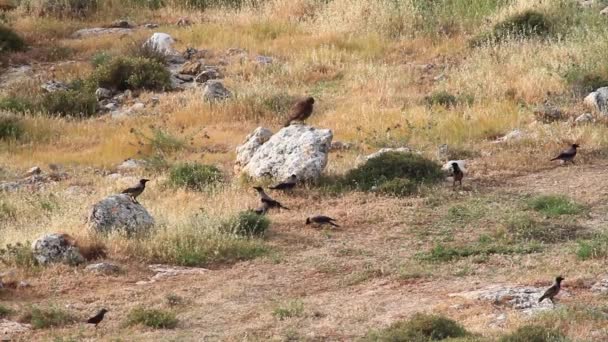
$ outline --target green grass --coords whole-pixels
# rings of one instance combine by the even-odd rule
[[[39,104],[40,109],[50,114],[55,114],[63,116],[80,117],[88,117],[96,114],[98,103],[94,94],[84,89],[70,89],[68,90],[60,90],[45,95]]]
[[[5,115],[0,115],[0,141],[10,141],[19,140],[25,133],[25,129],[20,119],[16,117]]]
[[[543,195],[532,198],[528,202],[528,207],[549,217],[555,217],[563,215],[577,215],[582,213],[585,211],[585,207],[573,201],[565,196],[557,195]]]
[[[42,329],[65,326],[75,322],[76,318],[68,312],[60,308],[56,307],[41,308],[33,306],[19,318],[21,322],[26,322],[32,325],[33,329]]]
[[[221,171],[213,165],[207,165],[195,163],[188,163],[184,164],[178,164],[171,168],[169,176],[169,184],[174,187],[181,187],[193,190],[203,191],[203,190],[211,188],[218,185],[222,181],[223,177]]]
[[[438,315],[432,315],[417,313],[408,320],[398,321],[383,329],[370,331],[361,341],[380,341],[384,342],[395,341],[421,342],[446,340],[452,338],[466,338],[469,334],[463,326],[448,318]]]
[[[101,64],[96,68],[88,82],[92,88],[101,87],[113,90],[122,91],[129,89],[132,90],[155,90],[160,91],[170,89],[171,84],[169,71],[158,61],[140,57],[115,57],[105,63]]]
[[[230,218],[225,224],[225,231],[241,236],[250,237],[263,237],[270,226],[270,219],[263,215],[259,215],[252,211],[243,211]]]
[[[173,312],[156,309],[146,309],[142,307],[138,307],[131,310],[131,311],[128,315],[126,323],[127,326],[137,325],[139,324],[156,329],[172,329],[176,328],[179,321]]]
[[[29,268],[36,268],[38,264],[34,256],[30,247],[31,243],[29,241],[23,244],[19,243],[6,245],[4,248],[0,248],[0,264],[10,267]]]
[[[405,197],[410,196],[414,194],[418,191],[418,184],[407,179],[397,178],[383,183],[378,187],[377,192],[384,195],[398,197]]]
[[[451,246],[446,246],[442,244],[438,244],[429,251],[416,253],[416,258],[420,260],[432,262],[448,262],[459,259],[474,256],[486,256],[496,254],[506,255],[521,254],[528,254],[542,251],[542,246],[537,243],[519,244],[512,244],[507,242],[497,241],[483,241],[467,245]]]
[[[292,300],[277,307],[273,310],[272,315],[280,320],[283,320],[287,318],[297,317],[301,317],[304,313],[304,305],[301,300],[295,299],[297,300]]]
[[[515,242],[527,242],[532,241],[544,243],[555,243],[573,240],[587,235],[587,231],[584,227],[571,223],[565,222],[561,220],[557,223],[537,220],[526,214],[515,215],[508,219],[505,225],[509,235],[509,239]]]
[[[599,234],[592,239],[582,240],[577,241],[576,256],[581,260],[597,259],[604,258],[608,256],[608,234]]]
[[[569,340],[559,331],[542,326],[536,325],[526,325],[519,328],[515,331],[507,335],[500,338],[499,342],[565,342]]]
[[[12,309],[1,304],[0,305],[0,319],[6,318],[13,314],[15,312]]]

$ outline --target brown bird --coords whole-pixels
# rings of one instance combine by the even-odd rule
[[[561,283],[564,279],[563,277],[559,276],[555,278],[555,282],[550,288],[546,290],[544,294],[540,297],[538,302],[540,303],[546,298],[548,298],[554,305],[554,297],[560,292],[561,288]]]
[[[297,176],[293,173],[286,181],[278,184],[274,186],[269,187],[269,189],[276,190],[292,190],[297,184]]]
[[[290,125],[292,121],[303,121],[310,117],[313,111],[314,98],[309,97],[305,99],[300,101],[299,101],[292,107],[290,115],[284,126],[286,127]]]
[[[321,215],[316,216],[310,217],[306,219],[306,225],[312,224],[316,224],[322,226],[326,224],[328,224],[335,227],[341,227],[335,223],[334,223],[336,220],[330,217]]]
[[[253,187],[258,193],[264,209],[265,206],[266,210],[262,212],[264,212],[264,214],[267,210],[275,208],[280,209],[284,209],[288,210],[290,209],[284,206],[279,202],[273,199],[265,193],[262,187]]]
[[[130,196],[133,200],[134,202],[138,203],[136,199],[138,196],[142,194],[145,189],[146,183],[150,180],[146,179],[140,179],[139,183],[136,186],[128,188],[122,191],[122,194],[126,194]]]
[[[265,215],[268,211],[270,209],[268,204],[263,202],[261,206],[255,209],[252,209],[253,212],[259,215]]]
[[[464,176],[463,172],[460,168],[457,162],[454,162],[451,164],[452,168],[453,186],[454,190],[456,186],[456,182],[459,182],[460,187],[462,187],[462,180]]]
[[[580,146],[577,144],[572,144],[571,147],[566,150],[562,151],[558,156],[550,160],[552,161],[557,160],[561,160],[565,163],[568,162],[572,162],[570,163],[574,164],[574,159],[577,153],[577,148]]]
[[[94,316],[88,319],[87,322],[89,324],[94,324],[97,329],[98,324],[104,319],[104,315],[109,311],[107,309],[103,308]]]

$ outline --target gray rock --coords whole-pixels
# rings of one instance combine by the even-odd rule
[[[205,83],[210,80],[219,79],[223,77],[223,75],[216,68],[212,67],[206,67],[207,69],[198,74],[195,78],[195,81],[199,83]]]
[[[561,109],[555,106],[548,105],[544,105],[534,109],[534,113],[538,121],[544,122],[545,123],[549,123],[561,120],[563,116]]]
[[[112,96],[112,92],[108,89],[104,88],[97,88],[95,92],[96,97],[98,101],[101,100],[108,99]]]
[[[576,124],[583,124],[592,123],[595,121],[594,116],[590,113],[584,113],[576,118],[575,121]]]
[[[585,96],[584,102],[589,108],[597,111],[604,115],[608,115],[608,87],[602,87],[591,93],[586,97]]]
[[[137,234],[144,234],[150,231],[153,227],[155,223],[154,219],[142,205],[134,202],[130,196],[122,194],[110,196],[97,203],[93,206],[89,216],[88,221],[92,230],[100,233],[123,232],[128,235]]]
[[[129,158],[127,159],[117,166],[117,170],[120,171],[130,171],[134,170],[139,169],[145,166],[145,161],[136,159]]]
[[[140,285],[144,285],[154,283],[158,281],[162,280],[166,278],[175,277],[183,275],[201,275],[209,271],[207,270],[209,269],[190,267],[171,266],[167,265],[156,264],[154,265],[149,265],[149,269],[154,272],[154,276],[149,279],[151,280],[144,281],[140,281],[135,284]]]
[[[52,80],[48,81],[41,85],[41,88],[46,91],[46,92],[51,93],[58,91],[67,90],[68,88],[67,84],[58,81]]]
[[[305,125],[293,125],[283,128],[255,149],[256,143],[251,141],[255,137],[264,137],[266,133],[262,129],[251,137],[242,145],[237,148],[237,160],[242,167],[241,171],[254,178],[269,177],[276,179],[285,179],[294,174],[301,180],[308,180],[318,178],[327,164],[327,159],[333,136],[332,131],[328,129],[319,129]]]
[[[527,314],[533,314],[553,308],[553,305],[548,299],[539,304],[538,301],[546,289],[546,287],[541,288],[533,287],[524,287],[504,285],[493,285],[484,289],[459,293],[449,294],[453,297],[460,297],[469,299],[473,299],[491,302],[496,306],[501,306],[515,309]],[[567,296],[566,291],[562,290],[559,296]]]
[[[232,93],[225,87],[221,81],[209,80],[211,81],[206,82],[203,91],[203,98],[208,101],[224,100],[232,97]]]
[[[119,108],[117,104],[113,102],[109,102],[103,106],[104,109],[108,111],[115,111]]]
[[[71,38],[78,39],[97,36],[111,34],[131,34],[134,30],[127,28],[88,28],[82,29],[77,31],[72,34]]]
[[[248,164],[251,159],[258,148],[265,143],[272,137],[273,133],[269,129],[262,127],[258,127],[251,133],[245,138],[245,142],[237,147],[236,150],[237,158],[236,156],[235,169],[238,173],[242,168]]]
[[[596,292],[602,293],[603,294],[608,293],[608,278],[604,278],[606,279],[602,279],[596,283],[592,285],[591,290],[591,291]]]
[[[521,139],[525,136],[523,132],[518,129],[516,129],[497,139],[495,142],[496,143],[508,142],[517,140]]]
[[[21,186],[22,185],[18,182],[0,182],[0,192],[11,192],[19,190],[19,189]]]
[[[466,173],[466,161],[464,160],[449,160],[442,166],[442,170],[451,172],[453,168],[452,165],[452,163],[457,163],[459,167],[463,172],[464,173]]]
[[[272,57],[260,55],[255,58],[256,62],[262,65],[269,65],[273,63],[273,59]]]
[[[608,16],[608,6],[606,7],[602,10],[600,12],[601,16],[602,15]]]
[[[175,55],[176,51],[174,50],[173,45],[175,44],[175,40],[169,34],[157,32],[152,35],[143,45],[153,49],[161,53],[168,55]]]
[[[41,174],[42,172],[41,168],[39,166],[35,166],[31,168],[26,172],[26,176],[30,176],[37,175]]]
[[[65,234],[52,233],[43,236],[39,238],[32,243],[32,249],[34,257],[40,265],[44,265],[52,263],[65,263],[71,265],[76,265],[84,262],[85,261],[83,257],[76,246],[75,247]]]
[[[115,274],[120,272],[120,267],[110,263],[103,262],[99,263],[87,265],[85,268],[85,271],[93,273],[109,275],[111,274]]]

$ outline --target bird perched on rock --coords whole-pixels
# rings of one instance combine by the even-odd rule
[[[341,227],[335,223],[334,223],[336,220],[330,217],[321,215],[316,216],[310,217],[306,219],[306,225],[312,224],[316,224],[322,226],[326,224],[328,224],[335,227]]]
[[[297,184],[297,176],[293,173],[287,180],[274,186],[269,187],[269,189],[276,190],[292,190]]]
[[[555,278],[555,282],[550,288],[546,290],[544,294],[540,297],[538,302],[541,303],[544,299],[548,298],[554,305],[554,297],[560,292],[561,288],[561,283],[564,279],[563,277],[559,276]]]
[[[103,308],[94,316],[88,319],[87,322],[89,324],[94,324],[97,329],[98,324],[104,319],[104,315],[109,311],[107,309]]]
[[[146,179],[140,179],[139,183],[133,187],[128,188],[122,191],[122,194],[126,194],[130,196],[133,200],[134,202],[138,203],[136,199],[138,196],[142,194],[145,189],[146,183],[150,180]]]
[[[458,163],[456,162],[451,163],[452,168],[453,186],[454,190],[456,186],[456,182],[459,182],[460,187],[462,187],[462,180],[464,176],[463,172],[460,168]]]
[[[262,203],[262,209],[263,211],[265,207],[265,209],[264,213],[270,209],[276,208],[279,209],[284,209],[288,210],[290,209],[284,206],[279,202],[273,199],[265,193],[262,187],[253,187],[258,193],[260,197],[260,199]]]
[[[300,101],[299,101],[292,107],[289,118],[286,122],[284,126],[286,127],[290,125],[292,121],[303,121],[307,119],[311,115],[313,110],[314,98],[309,97],[305,99]]]
[[[577,148],[580,146],[577,144],[572,144],[571,147],[566,150],[562,151],[558,156],[550,160],[552,161],[557,160],[561,160],[565,163],[570,162],[574,164],[574,157],[575,157],[577,153]]]

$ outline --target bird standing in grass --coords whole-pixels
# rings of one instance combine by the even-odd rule
[[[104,316],[108,311],[107,309],[103,308],[94,316],[88,319],[87,322],[89,324],[94,324],[95,326],[96,329],[98,325],[104,318]]]
[[[269,189],[276,190],[285,190],[283,191],[292,190],[297,184],[297,176],[293,173],[287,180],[274,186],[269,187]]]
[[[546,290],[544,294],[540,297],[538,302],[541,303],[544,299],[548,298],[554,305],[554,297],[560,292],[561,288],[561,283],[564,279],[563,277],[559,276],[555,278],[555,282],[550,288]]]
[[[320,226],[322,226],[326,224],[328,224],[335,227],[341,227],[335,223],[336,220],[330,217],[321,215],[316,216],[310,217],[306,219],[306,225],[312,224],[316,224]]]
[[[558,156],[550,160],[552,161],[559,160],[563,161],[564,165],[567,162],[572,162],[570,163],[574,164],[574,159],[577,153],[577,148],[580,146],[577,144],[572,144],[571,147],[566,150],[562,151]]]
[[[140,179],[139,183],[133,187],[128,188],[122,191],[122,194],[126,194],[130,196],[136,204],[137,203],[138,203],[136,199],[138,196],[142,194],[145,189],[146,183],[150,180],[146,179]]]
[[[262,208],[266,209],[262,212],[264,213],[268,210],[273,208],[290,210],[288,208],[284,206],[279,202],[273,199],[265,193],[262,187],[253,187],[258,193],[260,197],[260,199],[262,203]]]
[[[290,125],[292,121],[303,121],[310,117],[313,111],[313,105],[315,101],[313,97],[309,97],[305,99],[300,101],[299,101],[292,107],[290,115],[284,126],[286,127]]]
[[[463,172],[460,168],[457,162],[453,162],[451,165],[452,167],[453,187],[454,190],[456,187],[456,182],[459,182],[460,187],[462,188],[462,180],[464,176]]]

